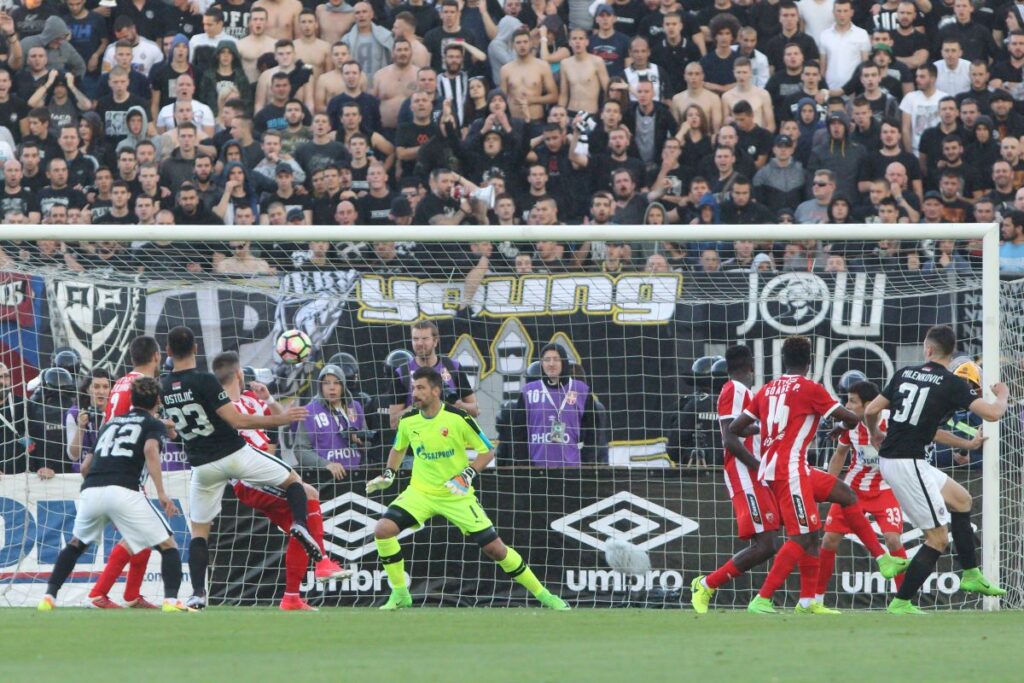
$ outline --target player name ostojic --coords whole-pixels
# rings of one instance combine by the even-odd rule
[[[913,370],[905,370],[903,373],[903,378],[912,379],[937,385],[942,384],[942,376],[937,375],[930,373],[924,373]]]
[[[161,397],[162,402],[165,404],[171,403],[172,404],[177,403],[194,402],[192,391],[191,389],[182,392],[167,394]]]

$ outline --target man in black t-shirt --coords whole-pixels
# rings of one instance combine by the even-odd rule
[[[170,527],[164,515],[151,504],[142,485],[147,471],[166,516],[172,516],[180,512],[163,488],[160,453],[166,433],[165,425],[155,417],[159,404],[159,386],[154,378],[140,377],[133,382],[131,393],[132,410],[125,415],[112,418],[99,432],[95,448],[81,468],[84,477],[71,541],[60,551],[49,579],[46,593],[38,606],[38,611],[52,611],[56,606],[56,596],[87,546],[102,539],[107,524],[112,522],[124,539],[133,554],[156,545],[162,556],[161,570],[165,589],[163,612],[189,611],[177,598],[182,576],[181,558]]]
[[[992,596],[1006,593],[987,580],[979,571],[970,516],[971,496],[963,487],[927,461],[926,450],[937,437],[938,427],[946,422],[955,410],[969,410],[985,420],[999,421],[1006,412],[1009,391],[1003,382],[992,386],[996,401],[986,401],[963,379],[948,370],[956,348],[956,334],[948,325],[930,328],[924,342],[925,364],[904,368],[895,374],[885,389],[866,409],[865,422],[871,434],[872,445],[878,449],[880,473],[892,489],[908,521],[924,531],[924,542],[905,573],[904,581],[888,609],[892,613],[904,614],[921,612],[910,602],[933,570],[940,555],[948,545],[947,523],[951,524],[958,559],[964,571],[960,589]],[[878,423],[885,409],[890,409],[887,432],[883,438]]]
[[[99,219],[92,221],[97,224],[134,225],[137,221],[130,209],[131,193],[127,183],[121,180],[113,181],[111,192],[111,208]]]
[[[7,213],[19,213],[27,217],[30,223],[38,223],[41,219],[41,212],[38,197],[27,188],[22,185],[22,167],[20,162],[15,159],[10,159],[5,162],[3,167],[4,185],[0,193],[0,220],[6,220]]]
[[[189,607],[206,607],[206,575],[209,559],[207,540],[212,523],[220,511],[225,485],[230,479],[241,479],[253,486],[276,486],[284,491],[294,520],[289,533],[304,546],[309,556],[318,562],[323,555],[306,526],[307,498],[300,477],[284,462],[247,444],[238,431],[244,429],[265,429],[286,425],[303,419],[307,413],[306,409],[296,407],[266,416],[243,414],[233,405],[215,374],[199,371],[196,366],[197,347],[194,335],[188,327],[178,326],[168,333],[167,352],[173,361],[173,370],[161,379],[161,397],[165,413],[184,442],[185,454],[192,468],[189,495],[189,510],[192,538],[189,548],[189,565],[194,594],[189,600]],[[214,359],[212,367],[217,368],[219,359],[237,370],[237,354],[226,352]]]
[[[47,214],[53,205],[58,204],[65,206],[69,211],[73,209],[83,209],[86,205],[86,198],[82,192],[68,186],[68,163],[61,157],[56,157],[48,160],[47,165],[46,175],[50,183],[39,192],[39,199],[40,209],[43,214]]]

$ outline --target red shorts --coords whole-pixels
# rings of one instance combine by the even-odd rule
[[[240,481],[234,484],[233,489],[240,502],[260,512],[274,524],[287,533],[290,529],[293,519],[287,500],[275,495],[247,485]]]
[[[868,496],[858,493],[859,501],[864,512],[872,515],[881,533],[901,533],[903,526],[902,512],[896,497],[890,488]],[[829,510],[824,531],[845,534],[851,533],[841,507],[837,504],[833,504]]]
[[[788,480],[775,480],[767,482],[776,500],[786,534],[791,535],[805,534],[821,529],[821,520],[818,511],[818,502],[826,500],[838,479],[819,469],[811,468],[810,475],[798,475]]]
[[[731,500],[736,518],[739,538],[744,540],[748,539],[761,532],[778,530],[780,523],[778,509],[775,499],[770,489],[763,482],[754,481],[751,490],[747,491],[740,490],[735,492]]]

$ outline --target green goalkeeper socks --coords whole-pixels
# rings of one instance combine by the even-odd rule
[[[511,547],[507,547],[507,553],[505,558],[498,562],[499,566],[514,580],[521,585],[536,597],[545,590],[543,586],[532,571],[527,565],[519,553]]]
[[[379,557],[393,588],[399,591],[407,590],[405,578],[402,550],[397,538],[375,539]]]

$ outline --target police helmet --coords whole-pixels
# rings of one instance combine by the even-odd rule
[[[55,350],[52,359],[52,366],[56,368],[62,368],[75,377],[79,374],[81,367],[81,359],[78,353],[74,350],[68,347],[61,347]]]
[[[358,383],[360,379],[358,362],[352,354],[345,352],[340,352],[331,356],[327,361],[327,365],[334,365],[340,367],[344,373],[343,378],[348,383]]]

